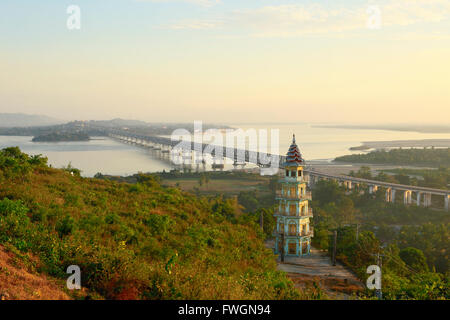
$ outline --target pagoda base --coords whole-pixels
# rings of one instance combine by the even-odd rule
[[[284,242],[284,250],[285,256],[294,256],[296,257],[309,256],[311,252],[311,237],[288,237],[290,238],[285,238]],[[275,240],[275,246],[274,250],[275,254],[281,254],[281,237],[276,235]]]

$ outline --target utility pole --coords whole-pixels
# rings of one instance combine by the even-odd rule
[[[377,295],[379,300],[382,300],[382,257],[379,252],[377,255],[377,263],[380,269],[380,289],[376,291]]]
[[[334,234],[333,247],[333,253],[332,258],[333,266],[336,266],[336,255],[337,239],[337,230],[334,230]]]
[[[356,227],[356,241],[358,241],[359,237],[359,225],[357,222]]]
[[[376,256],[377,258],[377,265],[380,269],[380,277],[379,281],[380,285],[380,289],[376,289],[376,291],[375,293],[378,299],[381,300],[382,300],[382,256],[385,256],[379,253],[381,252],[376,253],[378,254],[371,254],[372,256]],[[381,251],[381,248],[380,249]]]
[[[264,228],[264,224],[263,213],[261,210],[260,217],[260,227],[262,231],[264,230],[263,226]]]
[[[280,250],[281,256],[281,262],[284,262],[284,254],[285,256],[284,250],[284,246],[285,238],[284,240],[285,236],[283,231],[281,234],[281,252]]]

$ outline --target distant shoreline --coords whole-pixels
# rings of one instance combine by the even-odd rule
[[[426,133],[450,133],[450,125],[312,125],[312,127],[321,128],[333,128],[348,129],[376,130],[399,131],[407,132],[407,131],[411,132]]]
[[[377,149],[400,148],[427,148],[431,147],[438,148],[450,148],[450,139],[425,139],[421,140],[403,140],[381,141],[370,141],[362,142],[362,145],[350,148],[349,150],[354,151],[367,151],[371,149]]]
[[[53,132],[48,134],[44,134],[33,137],[32,142],[70,142],[87,141],[91,140],[89,135],[85,133],[79,132],[71,133],[73,132]]]

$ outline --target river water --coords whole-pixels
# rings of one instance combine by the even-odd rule
[[[125,144],[108,138],[96,137],[89,141],[48,143],[44,142],[35,143],[31,141],[32,137],[0,136],[0,148],[12,146],[19,146],[23,152],[30,154],[42,154],[48,157],[49,163],[54,167],[60,168],[69,164],[82,170],[82,176],[94,176],[97,172],[114,175],[129,175],[139,172],[156,172],[173,168],[170,163],[155,156],[155,152],[129,144]],[[270,146],[267,151],[276,152],[278,149],[279,154],[285,154],[292,140],[292,134],[296,134],[296,141],[300,148],[303,156],[307,160],[321,160],[328,161],[338,156],[352,153],[348,148],[361,145],[364,141],[414,140],[429,139],[450,139],[450,134],[423,133],[381,130],[358,129],[320,128],[305,124],[282,124],[278,125],[270,124],[252,124],[248,125],[230,125],[235,128],[240,128],[248,132],[253,129],[257,131],[266,130],[269,138],[272,130],[278,130],[279,140],[279,146],[271,151]]]

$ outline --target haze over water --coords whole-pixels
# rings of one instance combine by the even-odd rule
[[[105,137],[93,137],[93,140],[76,142],[42,142],[36,143],[31,141],[32,137],[14,136],[0,136],[0,148],[12,146],[19,146],[22,151],[29,154],[41,154],[48,157],[49,164],[56,168],[60,168],[71,163],[72,166],[82,170],[82,175],[90,177],[99,172],[104,174],[119,175],[130,175],[139,172],[155,172],[172,169],[170,164],[161,160],[152,157],[149,151],[129,144],[121,143]]]
[[[21,150],[29,154],[42,154],[48,157],[49,163],[54,167],[58,168],[66,166],[70,163],[75,167],[81,169],[83,176],[94,176],[97,172],[114,175],[129,175],[139,172],[155,172],[172,169],[171,164],[155,157],[151,151],[137,146],[118,142],[108,138],[98,137],[86,142],[69,142],[49,143],[45,142],[35,143],[31,141],[32,137],[0,136],[0,148],[12,146],[19,146]],[[270,129],[279,129],[279,154],[285,154],[292,140],[292,134],[296,134],[296,141],[299,146],[303,156],[307,160],[331,160],[338,156],[353,153],[348,148],[360,145],[364,141],[414,140],[429,139],[450,139],[450,134],[424,133],[381,130],[334,128],[320,128],[305,124],[250,124],[246,125],[230,125],[235,128],[240,128],[244,130],[253,129],[257,130],[266,129],[270,138]],[[270,146],[267,151],[271,153]]]
[[[353,152],[348,148],[359,146],[364,142],[369,141],[415,140],[432,139],[450,139],[450,134],[446,133],[424,133],[409,131],[376,130],[372,129],[357,129],[316,127],[312,124],[241,124],[239,125],[230,125],[233,127],[245,130],[253,128],[257,130],[262,129],[267,129],[270,137],[270,129],[279,129],[280,145],[280,154],[284,155],[288,149],[292,141],[292,135],[296,134],[296,141],[300,149],[303,156],[306,160],[327,160],[334,159],[335,157],[353,153],[361,153],[361,151]]]

